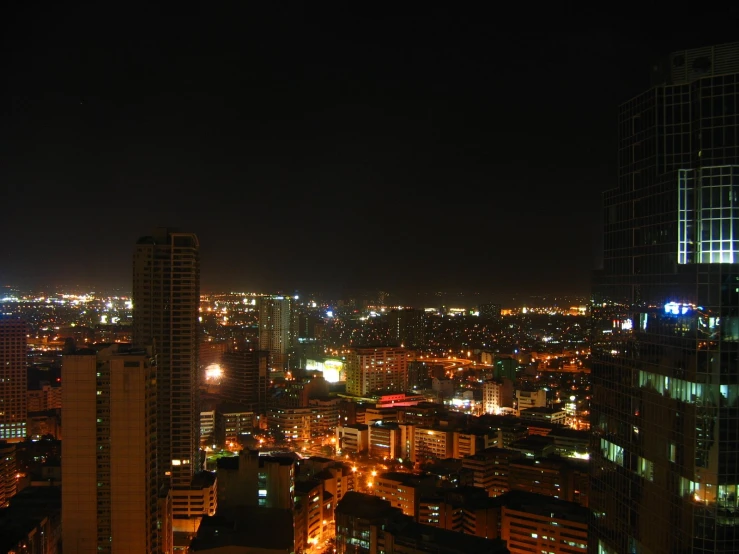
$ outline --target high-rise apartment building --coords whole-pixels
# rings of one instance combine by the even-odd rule
[[[16,494],[18,481],[17,476],[16,449],[16,444],[8,442],[4,440],[0,442],[0,508],[6,508],[9,504],[10,499]]]
[[[351,395],[362,396],[380,391],[385,392],[406,392],[408,385],[408,365],[411,352],[404,347],[375,347],[353,348],[347,357],[346,372],[346,392]]]
[[[293,298],[281,295],[272,295],[259,298],[258,304],[259,312],[259,350],[270,352],[270,369],[280,371],[287,370],[289,366],[289,361],[297,336],[297,325],[298,319],[294,317],[293,304]]]
[[[198,379],[200,258],[197,235],[166,229],[156,229],[152,235],[140,238],[136,243],[133,262],[133,343],[140,347],[152,347],[156,360],[158,470],[163,483],[169,481],[173,487],[189,487],[195,473],[200,470],[199,455],[199,386]]]
[[[226,401],[233,403],[238,403],[254,413],[261,415],[266,413],[267,405],[267,396],[269,384],[268,363],[268,353],[263,351],[236,351],[223,353],[221,359],[223,374],[220,396]]]
[[[419,348],[425,346],[425,311],[418,309],[407,309],[397,310],[393,309],[388,315],[389,327],[391,339],[395,341],[397,345],[409,348]]]
[[[115,344],[99,349],[82,349],[63,357],[62,373],[64,380],[62,404],[62,417],[65,424],[62,467],[62,541],[65,549],[80,554],[106,552],[171,552],[171,537],[166,537],[157,529],[168,527],[158,520],[158,501],[156,413],[156,371],[150,351],[128,350],[122,345]]]
[[[0,317],[0,440],[15,442],[23,441],[27,434],[27,336],[28,330],[25,322],[17,319],[4,319]]]
[[[652,87],[621,105],[618,117],[618,186],[604,193],[604,260],[593,281],[593,399],[591,405],[591,492],[590,551],[601,553],[699,553],[739,552],[739,293],[739,42],[671,53],[665,66],[657,66]]]

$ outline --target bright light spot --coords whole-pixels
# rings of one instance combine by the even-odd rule
[[[212,364],[207,366],[205,370],[205,375],[206,381],[218,381],[223,377],[223,372],[219,364]]]

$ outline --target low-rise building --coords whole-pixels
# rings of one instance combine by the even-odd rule
[[[411,459],[415,462],[421,462],[438,459],[444,459],[452,457],[453,453],[454,436],[454,432],[451,428],[417,426],[414,430],[413,450],[411,453]]]
[[[189,551],[199,554],[222,554],[226,552],[234,554],[244,554],[256,552],[263,554],[287,554],[298,551],[294,534],[292,510],[281,508],[272,508],[249,506],[240,506],[234,509],[219,509],[218,515],[203,518],[197,530],[197,534],[189,546]]]
[[[558,554],[569,554],[586,553],[588,549],[588,522],[589,510],[575,503],[556,499],[549,496],[518,491],[511,491],[505,495],[501,510],[501,538],[506,541],[511,554],[527,554],[533,552],[544,552]]]
[[[368,427],[366,424],[358,423],[357,424],[342,426],[338,427],[336,431],[337,444],[337,448],[340,453],[345,452],[361,453],[368,451],[369,441],[369,436]]]
[[[472,472],[472,485],[482,489],[491,497],[498,496],[510,490],[509,481],[509,468],[511,461],[521,458],[520,452],[501,448],[493,447],[476,454],[462,459],[463,467]]]
[[[429,475],[420,476],[408,473],[392,472],[384,472],[376,476],[374,485],[375,495],[390,502],[392,506],[401,509],[404,514],[417,518],[417,514],[419,506],[419,501],[422,495],[427,493],[435,488],[437,481],[436,477]]]
[[[565,410],[560,408],[538,407],[533,407],[525,409],[520,409],[520,416],[522,420],[535,422],[540,421],[560,425],[565,425],[567,416]]]
[[[208,515],[215,515],[217,508],[217,498],[218,500],[216,474],[209,471],[203,471],[196,474],[193,478],[189,488],[175,488],[171,490],[172,498],[172,510],[174,518],[187,518]]]

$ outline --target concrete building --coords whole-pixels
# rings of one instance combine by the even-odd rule
[[[219,395],[224,401],[244,406],[247,410],[262,415],[266,413],[269,382],[269,373],[268,369],[269,353],[265,351],[229,351],[221,354],[221,366],[223,373],[223,379],[219,391]]]
[[[423,462],[428,460],[452,458],[454,450],[454,432],[451,428],[437,427],[431,427],[415,426],[413,433],[413,450],[411,453],[411,460],[415,462]]]
[[[524,422],[528,421],[537,422],[544,422],[556,425],[565,425],[567,415],[563,408],[537,407],[533,407],[520,410],[520,417]]]
[[[311,438],[311,424],[314,416],[313,411],[310,407],[303,407],[299,408],[270,408],[267,412],[267,419],[268,427],[275,436],[288,439],[298,442],[308,442]]]
[[[133,345],[140,347],[152,347],[156,358],[158,470],[161,484],[168,483],[175,487],[189,487],[194,474],[201,469],[199,434],[199,340],[200,264],[198,239],[194,234],[159,228],[152,235],[140,238],[136,243],[133,259]]]
[[[324,491],[330,493],[334,499],[334,503],[339,502],[347,492],[355,488],[355,473],[348,464],[339,463],[329,460],[321,470],[311,473],[312,477],[323,482]],[[310,458],[306,464],[307,467],[313,458]]]
[[[369,447],[369,436],[368,425],[359,423],[351,425],[339,426],[336,431],[337,447],[340,452],[350,452],[359,453],[366,452]]]
[[[589,431],[572,429],[563,427],[561,428],[556,428],[550,431],[547,436],[553,439],[556,453],[564,457],[589,458],[590,440]]]
[[[408,365],[410,358],[410,351],[404,347],[387,347],[365,348],[355,348],[348,354],[346,369],[346,392],[351,395],[358,396],[365,396],[378,391],[399,393],[406,392],[408,379]]]
[[[540,407],[546,407],[547,405],[546,391],[542,389],[538,390],[527,390],[515,389],[516,405],[519,414],[526,409]]]
[[[47,383],[43,383],[40,389],[27,391],[27,408],[29,413],[46,411],[50,410],[61,409],[61,386],[52,386]]]
[[[99,345],[94,349],[82,349],[63,357],[64,380],[62,410],[65,432],[62,459],[62,520],[64,548],[80,554],[106,552],[154,552],[166,550],[173,540],[158,528],[167,529],[169,523],[162,521],[156,466],[157,456],[156,414],[156,368],[151,351],[127,349],[124,345]]]
[[[507,448],[518,452],[525,458],[546,458],[555,453],[555,447],[553,438],[537,434],[532,434],[511,443]]]
[[[517,460],[522,456],[519,452],[497,447],[492,447],[474,455],[462,459],[463,467],[473,473],[473,486],[485,490],[489,496],[496,497],[510,490],[509,480],[510,466],[511,461]]]
[[[374,485],[375,495],[390,502],[392,506],[401,509],[404,514],[417,519],[420,499],[422,495],[430,493],[436,486],[437,479],[433,476],[420,476],[406,473],[394,472],[384,472],[376,476]]]
[[[28,328],[26,323],[20,320],[0,317],[0,440],[19,442],[25,440],[27,433],[27,340]]]
[[[499,535],[500,511],[500,503],[489,497],[483,489],[469,486],[462,486],[451,489],[438,489],[431,494],[421,498],[418,520],[419,523],[461,533],[466,533],[477,536],[496,539]]]
[[[425,311],[418,309],[403,309],[399,310],[393,309],[387,315],[391,337],[398,345],[410,348],[416,348],[425,346]]]
[[[412,425],[423,425],[432,426],[438,423],[440,418],[445,410],[442,404],[429,402],[422,402],[414,406],[404,407],[398,407],[397,415],[399,422]]]
[[[190,518],[198,518],[204,515],[215,515],[217,508],[217,490],[216,473],[208,471],[203,471],[194,475],[190,485],[186,488],[180,487],[171,490],[172,500],[172,511],[174,519],[178,520]]]
[[[466,554],[481,552],[488,554],[510,554],[505,542],[500,539],[490,539],[422,524],[415,522],[411,516],[404,515],[398,508],[393,508],[389,502],[376,497],[350,491],[339,503],[336,510],[337,533],[336,538],[337,553],[345,554],[350,552],[367,553],[384,552],[388,554],[429,554],[442,552],[446,554]]]
[[[294,515],[290,509],[271,508],[250,506],[241,506],[233,509],[219,509],[217,516],[204,516],[190,547],[190,552],[201,554],[290,554],[297,551],[294,533]]]
[[[10,443],[6,441],[0,441],[0,508],[4,508],[8,506],[11,498],[16,494],[18,478],[17,479],[16,447],[14,443]]]
[[[217,473],[218,501],[220,506],[227,510],[245,506],[261,506],[273,508],[282,508],[292,510],[294,505],[294,491],[296,475],[296,457],[288,455],[282,456],[261,456],[259,451],[243,449],[237,457],[218,458]]]
[[[501,497],[501,538],[506,541],[511,554],[529,554],[533,552],[544,552],[558,554],[585,554],[588,550],[588,522],[589,510],[577,504],[557,499],[544,495],[512,491]]]
[[[433,377],[431,389],[435,392],[439,401],[447,401],[455,397],[455,379]]]
[[[482,392],[483,412],[489,414],[500,414],[504,408],[513,408],[514,392],[513,381],[505,377],[500,379],[489,379],[482,383]]]
[[[364,411],[364,416],[363,423],[370,425],[377,421],[390,420],[397,420],[398,414],[398,408],[390,406],[386,407],[379,407],[376,405],[373,406],[369,405]]]
[[[405,435],[407,427],[396,422],[386,421],[379,420],[374,422],[368,426],[369,444],[369,455],[378,459],[396,459],[402,456],[402,446],[406,441]]]
[[[311,410],[312,415],[311,424],[311,436],[315,438],[329,438],[335,435],[336,430],[339,425],[339,406],[342,399],[336,398],[322,397],[324,398],[310,398],[308,401],[308,406]]]
[[[269,367],[271,371],[285,372],[290,368],[290,360],[297,337],[297,319],[294,315],[293,304],[294,299],[288,296],[280,295],[271,295],[258,298],[259,320],[259,350],[269,352]]]
[[[297,481],[295,485],[295,505],[294,512],[296,545],[298,549],[306,550],[315,545],[323,543],[328,534],[328,523],[333,520],[334,496],[324,490],[323,481],[315,479]]]
[[[453,447],[452,458],[459,459],[473,455],[488,448],[499,446],[500,440],[500,434],[498,429],[476,429],[455,429],[453,432]]]
[[[573,497],[573,480],[569,477],[572,473],[571,468],[565,461],[554,459],[534,459],[521,457],[515,460],[511,460],[509,464],[509,484],[510,490],[516,490],[540,494],[559,499],[570,501]]]
[[[245,406],[232,403],[224,403],[219,405],[217,409],[222,416],[224,429],[224,441],[226,448],[234,448],[239,444],[241,436],[251,434],[255,427],[256,423],[256,414]]]
[[[200,412],[200,441],[203,448],[210,446],[217,445],[223,446],[223,424],[221,414],[215,409]]]

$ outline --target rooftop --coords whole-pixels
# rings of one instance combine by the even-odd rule
[[[455,531],[447,530],[414,522],[410,520],[403,520],[387,524],[384,529],[394,535],[394,544],[411,546],[415,551],[430,552],[443,552],[447,554],[467,554],[472,552],[491,554],[510,554],[506,541],[499,539],[489,539]]]
[[[346,514],[355,517],[365,519],[376,519],[385,517],[395,513],[403,513],[397,508],[393,508],[390,502],[382,499],[379,497],[353,491],[348,491],[337,504],[336,509],[336,514]]]
[[[196,537],[191,544],[191,551],[196,552],[200,550],[214,549],[218,548],[226,550],[233,546],[248,547],[255,549],[274,550],[283,551],[287,553],[294,551],[294,536],[292,511],[285,509],[245,506],[241,506],[237,509],[219,512],[214,516],[207,516],[203,518]]]
[[[561,519],[583,523],[588,523],[589,509],[584,507],[579,504],[559,499],[546,495],[516,490],[512,490],[498,497],[504,507],[514,510],[540,515],[557,519]]]

